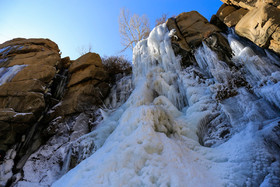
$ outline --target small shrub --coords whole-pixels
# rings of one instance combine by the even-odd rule
[[[119,75],[125,76],[131,74],[132,72],[132,67],[131,62],[124,58],[125,57],[119,56],[112,56],[108,57],[104,57],[102,58],[102,62],[106,70],[109,74],[110,79],[110,83],[114,83]]]

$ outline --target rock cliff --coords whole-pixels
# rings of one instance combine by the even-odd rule
[[[148,38],[138,42],[133,53],[133,75],[118,68],[104,63],[97,53],[88,53],[73,61],[68,57],[61,58],[58,46],[48,39],[27,39],[19,38],[0,44],[0,186],[90,186],[94,185],[115,186],[204,186],[278,186],[280,182],[280,144],[280,101],[279,14],[280,1],[262,0],[222,0],[224,3],[213,17],[210,22],[196,11],[184,12],[153,29]]]
[[[56,67],[60,60],[60,56],[58,46],[53,42],[49,40],[37,39],[26,40],[24,39],[15,39],[0,45],[1,51],[0,55],[1,59],[0,67],[1,67],[0,105],[1,127],[1,149],[7,150],[9,146],[15,143],[17,138],[20,134],[23,135],[32,126],[31,124],[36,122],[47,106],[46,95],[53,79],[56,73]]]
[[[224,22],[228,27],[234,27],[237,34],[250,40],[260,47],[268,48],[279,54],[280,54],[280,6],[280,0],[254,0],[250,1],[244,0],[221,0],[225,3],[221,6],[216,15],[220,21]]]
[[[69,58],[61,59],[58,46],[53,42],[47,39],[27,39],[19,38],[4,43],[0,45],[0,81],[0,149],[3,155],[1,156],[6,158],[0,169],[5,168],[0,175],[2,185],[6,183],[10,185],[15,178],[11,178],[14,174],[18,173],[17,178],[23,170],[24,171],[23,165],[29,164],[30,160],[29,156],[43,145],[47,144],[49,138],[55,136],[60,143],[56,144],[61,146],[74,140],[90,131],[89,121],[92,117],[90,113],[94,112],[102,103],[109,90],[108,75],[104,67],[98,54],[92,53],[87,54],[72,62]],[[63,124],[71,120],[73,124],[68,130]],[[64,157],[59,160],[51,159],[53,163],[59,166],[59,162],[63,162]],[[26,176],[29,171],[25,171]]]

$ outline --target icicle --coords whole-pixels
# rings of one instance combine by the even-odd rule
[[[63,165],[61,171],[61,175],[63,175],[69,171],[70,162],[71,160],[72,150],[71,146],[73,145],[70,144],[68,149],[67,149],[68,151],[64,159]]]
[[[133,86],[132,83],[132,76],[130,75],[122,78],[118,81],[117,81],[115,86],[111,89],[109,96],[106,98],[104,103],[105,105],[104,107],[107,109],[115,109],[123,104],[127,99],[130,95],[132,91]]]
[[[202,46],[197,49],[194,54],[196,60],[199,66],[202,70],[204,72],[205,72],[208,77],[209,78],[214,77],[218,82],[223,83],[228,83],[232,76],[230,70],[228,66],[225,62],[219,60],[215,52],[213,51],[203,42]]]
[[[266,50],[265,51],[253,45],[241,40],[238,36],[232,33],[227,36],[231,47],[235,55],[233,58],[234,64],[244,66],[243,71],[244,69],[246,79],[252,87],[256,95],[264,98],[272,104],[280,109],[280,88],[279,90],[280,83],[277,75],[280,73],[280,59],[276,56]]]

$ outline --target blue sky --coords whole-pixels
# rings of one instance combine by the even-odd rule
[[[222,4],[220,0],[129,0],[0,0],[0,43],[17,37],[32,38],[48,38],[57,43],[62,53],[62,57],[67,56],[74,60],[80,56],[79,49],[83,47],[87,48],[91,44],[92,51],[98,53],[102,56],[118,55],[122,48],[120,41],[118,22],[118,18],[121,8],[125,8],[129,9],[131,13],[135,13],[141,15],[146,14],[150,21],[151,28],[154,28],[155,20],[165,13],[171,16],[190,11],[195,10],[199,12],[209,20]],[[132,59],[132,50],[127,50],[124,54],[128,59]]]

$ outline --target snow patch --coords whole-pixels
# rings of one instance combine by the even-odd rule
[[[0,68],[0,86],[5,83],[11,81],[13,77],[25,67],[28,65],[15,65],[11,67],[4,67]]]

